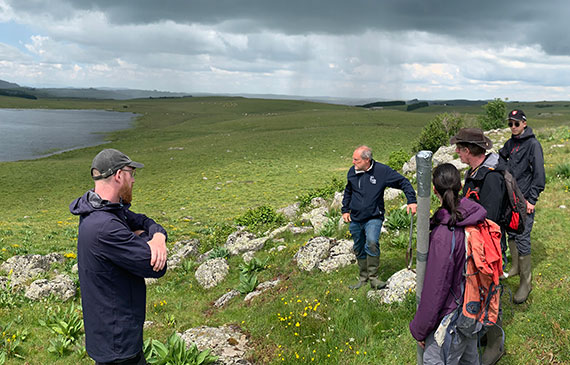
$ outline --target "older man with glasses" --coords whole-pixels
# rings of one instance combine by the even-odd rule
[[[515,109],[508,114],[508,125],[511,130],[512,136],[499,151],[500,157],[506,161],[508,170],[516,179],[518,185],[527,200],[527,218],[524,233],[517,235],[509,235],[509,248],[512,258],[512,267],[508,274],[509,277],[520,274],[520,285],[513,298],[516,304],[525,303],[532,288],[531,251],[530,236],[534,221],[535,208],[540,194],[545,189],[545,174],[543,153],[541,144],[536,138],[532,130],[527,124],[526,114],[521,110]]]
[[[91,167],[91,175],[95,183],[95,188],[86,192],[83,196],[73,201],[70,206],[71,213],[79,216],[78,253],[78,267],[82,301],[87,353],[99,364],[144,365],[146,361],[142,352],[146,301],[145,277],[159,278],[165,274],[167,253],[166,248],[167,234],[163,227],[144,215],[129,211],[136,168],[143,168],[143,164],[133,161],[126,155],[115,149],[105,149],[94,158]]]

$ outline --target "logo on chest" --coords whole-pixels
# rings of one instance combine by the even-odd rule
[[[370,180],[369,178],[371,184],[375,185],[377,182],[374,176],[370,176]]]

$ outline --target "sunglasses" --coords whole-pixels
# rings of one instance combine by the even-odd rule
[[[516,121],[517,122],[514,122],[515,127],[519,127],[520,126],[520,122]],[[511,127],[513,126],[513,122],[508,122],[508,126]]]

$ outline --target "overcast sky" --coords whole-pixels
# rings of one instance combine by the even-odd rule
[[[420,0],[155,0],[0,0],[0,79],[34,87],[119,87],[195,93],[244,93],[396,99],[449,99],[570,100],[570,2],[562,0],[535,1],[523,0],[496,1]]]

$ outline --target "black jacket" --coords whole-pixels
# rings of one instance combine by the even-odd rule
[[[543,152],[540,142],[536,138],[531,128],[527,127],[520,136],[512,136],[499,151],[501,158],[506,161],[508,170],[515,178],[519,187],[527,200],[532,204],[536,204],[540,194],[545,189],[545,174]]]
[[[487,218],[501,225],[502,216],[507,203],[506,189],[502,171],[506,169],[505,163],[500,163],[500,159],[498,154],[494,153],[488,155],[479,167],[469,169],[466,173],[465,181],[463,189],[463,196],[468,196],[483,206],[487,212]]]
[[[356,173],[354,165],[351,167],[347,175],[347,184],[345,188],[342,209],[342,213],[346,213],[350,212],[351,219],[356,222],[362,222],[374,218],[384,219],[384,191],[386,187],[390,187],[403,190],[406,196],[408,204],[416,203],[416,194],[410,182],[403,176],[391,168],[387,166],[372,160],[372,167],[367,171]]]
[[[70,206],[71,213],[80,216],[78,239],[78,267],[82,301],[87,353],[98,362],[106,362],[133,357],[142,350],[143,338],[143,326],[145,318],[146,294],[145,277],[162,277],[166,271],[166,266],[160,272],[154,272],[150,264],[151,251],[147,242],[156,232],[167,233],[162,227],[144,215],[134,213],[129,210],[130,205],[124,205],[103,200],[93,191],[89,191],[81,197],[73,201]],[[145,230],[144,234],[137,236],[132,232],[136,230]]]

